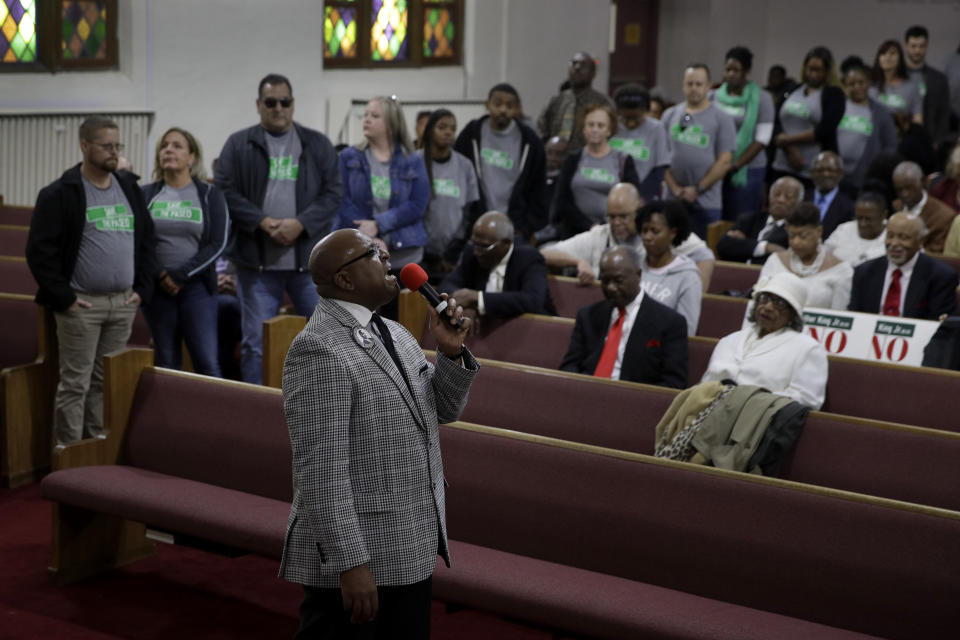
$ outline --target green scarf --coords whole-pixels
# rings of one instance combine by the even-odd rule
[[[717,100],[723,104],[739,107],[745,105],[745,116],[741,126],[737,133],[737,148],[734,156],[734,160],[740,157],[753,142],[759,107],[760,89],[758,85],[752,81],[748,81],[744,87],[741,95],[732,95],[727,92],[727,83],[722,84],[716,93]],[[735,187],[742,187],[746,185],[747,179],[747,166],[743,166],[731,176],[731,184]]]

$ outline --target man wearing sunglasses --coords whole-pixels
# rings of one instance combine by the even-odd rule
[[[684,103],[678,104],[664,112],[662,119],[667,131],[668,148],[671,156],[671,166],[665,171],[665,181],[671,194],[685,204],[690,212],[693,229],[702,239],[706,239],[706,229],[709,224],[720,219],[722,211],[722,179],[731,166],[733,153],[736,148],[736,129],[733,117],[713,106],[707,96],[710,85],[709,70],[705,64],[693,63],[685,69],[683,83]]]
[[[156,271],[154,228],[135,175],[118,169],[118,161],[123,148],[116,123],[105,116],[91,116],[82,123],[79,132],[82,161],[40,192],[31,220],[26,251],[27,262],[39,286],[36,301],[55,312],[59,350],[60,377],[55,398],[54,431],[59,444],[101,435],[102,429],[102,408],[103,354],[122,350],[128,341],[138,305],[150,298]]]
[[[294,122],[294,99],[290,81],[280,74],[269,74],[260,81],[256,105],[261,123],[230,135],[218,159],[215,181],[226,197],[236,237],[227,255],[236,265],[242,316],[242,376],[246,382],[260,383],[262,376],[262,323],[278,313],[284,294],[288,294],[299,314],[309,317],[319,299],[307,269],[311,247],[331,230],[340,206],[342,188],[336,153],[327,136]]]

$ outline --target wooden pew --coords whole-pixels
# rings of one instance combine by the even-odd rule
[[[0,482],[4,486],[13,487],[36,481],[49,469],[52,434],[54,397],[58,376],[57,342],[51,315],[33,302],[33,296],[0,293],[0,317],[4,318],[7,330],[0,351],[0,455]]]
[[[21,225],[16,225],[0,224],[0,255],[21,257],[25,255],[25,252],[29,227]]]
[[[452,569],[439,565],[434,577],[435,598],[594,637],[623,638],[832,638],[843,629],[886,637],[950,637],[958,621],[956,595],[960,589],[960,513],[671,461],[514,432],[456,423],[440,428],[447,489],[447,516],[451,536]],[[836,628],[790,629],[797,619]],[[792,620],[766,621],[760,612],[788,616]],[[714,601],[690,600],[691,595]]]
[[[707,230],[707,236],[705,241],[709,249],[716,255],[716,249],[719,242],[729,229],[730,230],[734,225],[733,221],[719,220],[708,225]]]
[[[548,286],[559,317],[575,318],[579,309],[604,299],[598,282],[591,285],[582,286],[576,278],[561,276],[548,276]]]
[[[736,262],[716,260],[712,277],[707,293],[716,294],[721,294],[729,290],[745,292],[753,287],[759,276],[761,266]]]
[[[6,205],[0,204],[0,224],[7,225],[29,226],[33,210],[33,207],[27,207]]]
[[[281,389],[283,365],[287,352],[294,338],[305,326],[307,320],[303,316],[289,315],[280,315],[263,322],[262,345],[263,354],[262,361],[262,385],[269,387]]]
[[[655,427],[679,391],[671,389],[482,359],[483,375],[478,375],[472,387],[470,398],[462,417],[464,421],[649,455],[654,453]],[[960,511],[960,494],[954,489],[960,485],[960,434],[812,411],[796,448],[787,458],[780,477],[795,481]]]
[[[37,290],[37,286],[24,257],[0,256],[0,292],[33,295]]]
[[[701,305],[701,311],[698,329],[696,335],[711,338],[721,338],[741,329],[746,310],[748,300],[743,298],[736,298],[708,293],[703,295]]]

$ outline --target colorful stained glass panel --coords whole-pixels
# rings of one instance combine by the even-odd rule
[[[371,47],[371,60],[376,61],[399,61],[408,59],[408,20],[409,16],[407,0],[373,0],[372,4]]]
[[[62,4],[61,23],[61,43],[62,59],[67,60],[83,59],[104,60],[107,56],[107,14],[106,3],[88,0],[64,0]]]
[[[352,59],[357,57],[357,28],[356,24],[357,10],[353,8],[326,6],[325,10],[324,33],[324,59]]]
[[[14,64],[35,62],[37,54],[36,23],[36,11],[35,0],[0,0],[0,64]]]
[[[433,59],[454,57],[455,51],[454,47],[456,32],[453,10],[444,8],[429,8],[425,10],[424,19],[423,57]]]

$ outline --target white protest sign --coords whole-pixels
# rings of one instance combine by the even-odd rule
[[[922,365],[924,349],[941,323],[935,321],[896,317],[837,310],[809,308],[804,310],[804,330],[821,344],[830,355],[881,362],[918,366]]]

